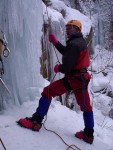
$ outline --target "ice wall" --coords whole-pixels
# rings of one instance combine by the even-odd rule
[[[40,0],[0,0],[0,28],[5,34],[8,42],[8,46],[11,52],[9,57],[3,60],[4,62],[5,72],[5,76],[4,74],[3,79],[7,85],[11,92],[11,95],[9,95],[5,96],[3,102],[6,106],[7,103],[19,104],[21,104],[25,101],[30,100],[34,100],[39,94],[38,87],[41,86],[41,82],[43,83],[42,77],[40,76],[40,72],[39,59],[41,51],[41,47],[40,43],[42,24],[43,20],[42,13],[42,1]]]

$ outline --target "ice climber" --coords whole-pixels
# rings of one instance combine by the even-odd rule
[[[90,80],[91,76],[90,75],[87,71],[87,67],[90,65],[90,61],[88,49],[84,38],[81,31],[82,27],[81,23],[77,20],[70,20],[66,25],[66,31],[68,39],[66,43],[66,46],[63,46],[56,38],[53,34],[49,34],[49,40],[56,48],[62,55],[62,64],[56,64],[54,67],[54,72],[56,73],[60,72],[64,74],[63,78],[56,81],[55,81],[48,86],[44,88],[42,93],[40,94],[42,95],[39,101],[39,105],[36,110],[36,112],[31,116],[33,117],[21,118],[18,122],[18,124],[26,128],[31,129],[35,131],[39,131],[41,128],[42,122],[44,118],[48,111],[49,107],[51,103],[52,97],[59,96],[63,94],[73,90],[74,93],[78,104],[80,107],[81,111],[83,111],[84,129],[81,131],[75,133],[75,137],[76,137],[83,140],[88,143],[92,144],[94,139],[94,121],[92,107],[90,103],[90,99],[88,91],[88,84]]]

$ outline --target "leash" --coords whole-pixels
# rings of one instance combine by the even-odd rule
[[[0,137],[0,141],[4,149],[5,150],[6,150],[6,148],[1,138]]]

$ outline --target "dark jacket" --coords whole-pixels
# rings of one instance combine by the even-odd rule
[[[59,72],[66,74],[71,73],[73,70],[86,68],[90,65],[89,54],[85,40],[83,37],[82,33],[81,32],[77,32],[79,33],[75,33],[66,43],[66,46],[63,46],[59,41],[55,46],[59,52],[63,55],[62,60],[62,64],[60,64],[58,70],[59,68]]]

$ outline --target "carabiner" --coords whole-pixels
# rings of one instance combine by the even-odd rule
[[[5,46],[4,50],[3,51],[3,55],[4,57],[8,57],[10,52],[10,50]]]

